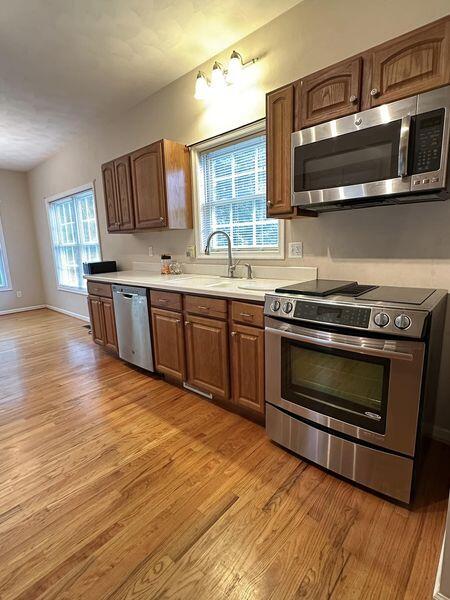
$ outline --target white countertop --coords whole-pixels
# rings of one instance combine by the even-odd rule
[[[85,279],[92,281],[107,282],[114,284],[136,286],[172,291],[246,300],[263,301],[266,293],[273,292],[276,288],[292,284],[292,279],[269,279],[265,278],[245,279],[231,279],[219,276],[190,274],[186,273],[179,275],[162,275],[147,271],[130,270],[94,275],[85,275]],[[247,287],[252,289],[242,289]]]

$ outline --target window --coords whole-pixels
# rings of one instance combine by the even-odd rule
[[[216,230],[223,230],[230,236],[234,253],[243,256],[282,258],[281,221],[266,218],[266,143],[264,130],[259,123],[255,132],[255,126],[217,138],[213,141],[198,145],[195,149],[197,190],[197,207],[196,234],[198,254],[203,254],[207,239],[210,233]],[[225,252],[226,240],[224,236],[217,236],[212,240],[211,253]]]
[[[101,260],[101,253],[100,249],[93,189],[89,188],[56,200],[50,201],[48,206],[51,235],[58,287],[71,290],[82,291],[86,290],[86,282],[83,278],[83,262],[92,262]]]
[[[1,221],[0,222],[0,291],[6,291],[11,289],[11,284],[6,252],[6,247],[4,238],[3,233]]]

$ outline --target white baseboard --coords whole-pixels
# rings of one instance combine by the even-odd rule
[[[46,308],[53,311],[61,313],[65,315],[70,316],[89,323],[90,321],[89,317],[60,308],[49,305],[46,305]]]
[[[25,307],[6,310],[0,311],[0,316],[10,314],[35,310],[46,308],[46,305],[34,305],[36,306]]]
[[[447,596],[441,593],[440,589],[440,585],[442,572],[443,558],[445,542],[445,534],[442,547],[437,573],[434,590],[433,595],[433,600],[450,600]]]
[[[436,440],[449,444],[450,444],[450,430],[442,427],[437,426],[433,426],[431,434],[431,437]]]

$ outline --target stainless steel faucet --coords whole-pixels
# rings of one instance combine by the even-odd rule
[[[233,262],[231,242],[230,236],[226,232],[222,230],[216,230],[209,235],[206,243],[205,252],[206,255],[210,255],[210,243],[212,238],[216,235],[221,234],[225,236],[227,240],[228,264],[228,273],[227,277],[234,278],[237,264]]]

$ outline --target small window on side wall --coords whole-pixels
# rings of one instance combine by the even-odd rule
[[[193,163],[195,182],[196,242],[198,256],[205,256],[204,251],[208,236],[214,231],[222,230],[230,236],[235,257],[264,259],[269,258],[284,258],[283,221],[266,218],[266,146],[265,123],[256,124],[222,135],[193,147]],[[218,257],[226,252],[226,236],[215,236],[212,242],[210,255]]]
[[[84,292],[86,288],[86,282],[83,278],[83,262],[93,262],[101,260],[101,252],[99,240],[94,191],[91,187],[53,200],[48,202],[48,212],[53,254],[58,288],[70,291]]]

